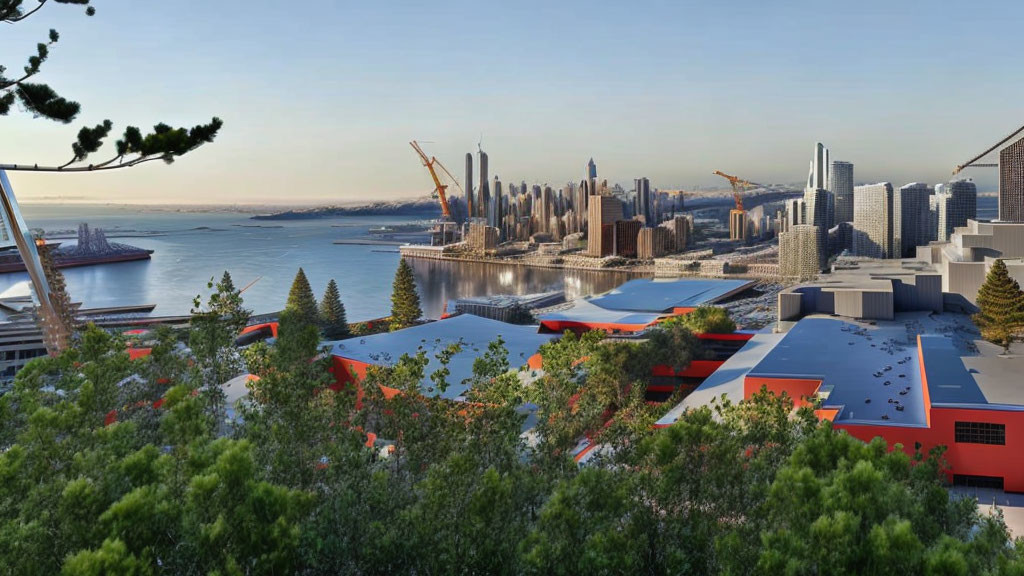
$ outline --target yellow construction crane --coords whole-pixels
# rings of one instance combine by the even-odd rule
[[[458,187],[457,181],[445,167],[434,157],[428,157],[419,145],[417,141],[413,140],[410,144],[420,157],[423,164],[428,170],[433,180],[435,187],[434,193],[441,203],[443,219],[451,220],[452,216],[446,193],[448,185],[443,184],[438,174],[435,169],[435,165],[441,168]]]
[[[735,204],[738,211],[745,211],[742,202],[741,193],[748,187],[757,187],[762,185],[755,183],[716,170],[712,174],[720,176],[728,180],[733,190]]]
[[[987,167],[989,168],[998,167],[998,164],[992,163],[975,163],[979,160],[1001,146],[1014,137],[1024,131],[1024,126],[1018,129],[981,153],[962,164],[955,167],[952,174],[956,175],[964,169],[970,167]]]

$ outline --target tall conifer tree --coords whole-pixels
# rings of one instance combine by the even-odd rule
[[[325,338],[331,340],[337,340],[346,338],[350,336],[346,312],[342,302],[336,281],[332,278],[328,284],[320,305],[320,317],[322,330]]]
[[[398,330],[415,324],[422,316],[422,312],[412,269],[403,257],[400,261],[393,284],[391,323],[391,330]]]
[[[1016,280],[1009,276],[1005,263],[1001,260],[996,260],[989,272],[985,282],[978,292],[977,301],[980,310],[974,317],[975,322],[979,327],[984,338],[1003,347],[1007,353],[1012,342],[1024,326],[1024,294]]]
[[[315,326],[319,325],[319,315],[317,307],[317,303],[309,282],[302,268],[300,267],[295,277],[289,293],[286,308],[298,322]]]

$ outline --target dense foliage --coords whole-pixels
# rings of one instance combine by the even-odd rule
[[[1011,277],[1002,259],[995,261],[977,295],[977,302],[980,310],[973,318],[985,339],[1002,346],[1008,351],[1011,344],[1024,328],[1024,293],[1016,280]]]
[[[670,322],[680,322],[695,333],[730,333],[736,330],[736,325],[725,309],[711,306],[700,306],[687,314],[672,318]]]
[[[726,401],[689,412],[668,429],[654,430],[651,420],[665,409],[645,403],[642,391],[654,364],[684,364],[700,354],[698,342],[679,324],[640,342],[609,342],[599,333],[568,335],[543,347],[544,372],[515,371],[500,338],[477,354],[466,402],[452,402],[421,394],[421,385],[437,391],[456,384],[447,368],[459,345],[437,352],[438,369],[428,375],[426,351],[370,371],[361,387],[329,392],[328,359],[320,353],[317,326],[299,323],[297,311],[287,308],[275,346],[253,345],[244,354],[257,378],[225,426],[215,374],[185,342],[211,343],[221,334],[202,321],[187,335],[163,328],[150,336],[151,356],[130,361],[123,338],[89,326],[65,354],[31,361],[0,401],[0,573],[21,574],[622,574],[1021,574],[1024,564],[999,518],[979,515],[972,500],[951,500],[942,486],[941,453],[912,458],[877,441],[867,445],[816,421],[810,410],[763,391],[737,406]],[[601,447],[583,468],[571,458],[581,437]],[[225,278],[203,308],[234,300],[237,291]],[[537,421],[533,434],[521,434],[526,418]],[[538,407],[531,416],[519,408],[528,401]],[[234,303],[219,314],[230,319]]]
[[[289,292],[286,304],[286,309],[292,312],[295,317],[304,324],[319,325],[320,321],[320,314],[318,309],[318,305],[310,284],[302,268],[300,266],[294,279]]]

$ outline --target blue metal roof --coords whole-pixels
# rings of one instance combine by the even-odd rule
[[[393,332],[339,341],[334,344],[331,353],[336,356],[369,364],[384,366],[395,364],[403,354],[415,355],[420,350],[425,351],[429,359],[421,386],[425,395],[439,395],[445,398],[457,398],[464,395],[469,386],[466,380],[472,377],[472,366],[475,359],[487,351],[488,345],[501,336],[508,351],[508,361],[513,370],[523,366],[542,344],[556,337],[555,335],[538,334],[538,326],[515,325],[467,314],[463,314],[446,319],[428,323]],[[429,376],[441,367],[435,356],[453,343],[461,343],[462,350],[452,358],[449,364],[448,389],[443,393],[435,390]]]
[[[933,335],[921,335],[920,340],[930,398],[932,405],[953,404],[987,404],[987,399],[975,380],[964,365],[960,353],[949,338]]]
[[[649,325],[655,322],[664,315],[660,313],[647,313],[626,311],[604,308],[596,305],[592,300],[584,299],[577,299],[572,302],[572,306],[562,310],[558,310],[544,314],[539,317],[540,321],[613,324],[638,325]]]
[[[627,282],[604,294],[590,299],[593,304],[603,308],[613,310],[655,313],[671,312],[674,307],[695,307],[716,302],[739,292],[752,285],[753,281],[728,279],[636,279]]]
[[[926,426],[926,420],[917,347],[916,334],[902,323],[889,323],[867,326],[830,318],[804,318],[798,322],[750,373],[750,377],[809,379],[822,380],[818,393],[829,396],[821,402],[823,407],[840,409],[834,420],[836,423],[917,426]]]

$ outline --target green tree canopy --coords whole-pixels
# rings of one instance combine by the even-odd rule
[[[392,305],[391,314],[391,329],[395,330],[411,326],[421,319],[422,311],[412,268],[404,258],[401,258],[396,272],[393,284],[393,292],[391,298]]]
[[[733,333],[736,329],[736,325],[725,309],[712,306],[700,306],[689,313],[673,318],[667,322],[680,322],[694,333]]]
[[[980,310],[973,318],[986,339],[1002,346],[1008,352],[1011,343],[1024,327],[1024,295],[1017,281],[1010,276],[1004,261],[1000,259],[995,261],[988,273],[985,281],[979,290],[976,300]]]
[[[345,307],[341,300],[339,290],[335,279],[330,279],[320,304],[320,324],[325,338],[329,340],[337,340],[347,338],[350,334]]]

